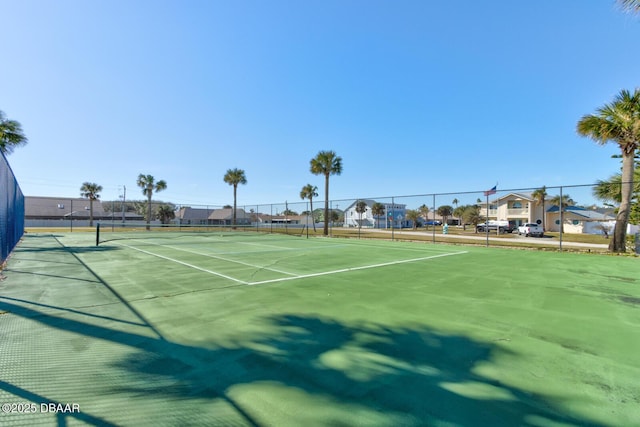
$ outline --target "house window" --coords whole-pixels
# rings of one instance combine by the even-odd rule
[[[64,204],[59,204],[56,206],[60,209],[64,209]]]
[[[576,219],[572,220],[572,224],[575,225],[577,225],[581,222],[578,220],[574,220]]]
[[[560,220],[556,219],[558,220],[555,220],[555,224],[558,225],[560,224]]]
[[[514,201],[516,202],[513,202],[512,207],[514,209],[521,209],[522,207],[522,203],[518,201]]]

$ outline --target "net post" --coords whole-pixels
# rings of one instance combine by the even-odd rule
[[[99,246],[100,232],[100,223],[98,222],[96,226],[96,246]]]

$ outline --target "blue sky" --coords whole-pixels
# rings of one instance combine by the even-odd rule
[[[309,160],[321,150],[335,150],[343,159],[343,174],[331,178],[331,199],[485,190],[498,183],[498,189],[587,184],[619,172],[619,161],[609,157],[619,151],[615,145],[601,146],[575,133],[576,121],[610,101],[622,89],[640,88],[640,18],[621,12],[612,0],[474,1],[362,1],[69,0],[0,0],[3,18],[0,78],[0,110],[21,123],[30,143],[8,157],[25,195],[77,197],[83,181],[103,185],[102,200],[117,199],[126,185],[128,199],[144,197],[134,181],[141,172],[166,181],[169,187],[156,198],[182,204],[231,204],[233,189],[222,181],[227,168],[245,169],[248,183],[237,190],[239,205],[299,201],[300,188],[309,182],[323,191],[323,178],[309,173]],[[588,195],[572,195],[579,203],[589,203]]]

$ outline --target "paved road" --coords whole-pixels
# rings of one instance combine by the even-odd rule
[[[513,239],[507,239],[493,236],[489,233],[489,241],[497,241],[506,242],[510,241],[517,242],[525,242],[534,245],[544,245],[560,247],[560,242],[558,238],[554,237],[545,237],[541,238],[535,237],[527,237],[515,235]],[[485,233],[474,235],[465,235],[436,233],[436,236],[453,240],[458,239],[486,241],[487,237]],[[583,243],[579,242],[571,242],[562,240],[562,247],[588,248],[599,249],[608,249],[608,244]],[[432,236],[432,232],[403,230],[394,230],[394,234],[403,235],[411,235]],[[367,232],[374,232],[387,233],[391,235],[391,230],[367,229]]]

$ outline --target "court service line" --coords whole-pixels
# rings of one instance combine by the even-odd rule
[[[174,246],[151,243],[157,246],[169,248],[174,250],[181,251],[198,255],[215,259],[221,260],[227,262],[234,263],[258,269],[271,271],[292,276],[296,276],[296,274],[281,270],[266,267],[247,263],[240,261],[226,258],[216,255],[203,253],[199,252],[176,247]]]
[[[361,266],[316,273],[307,274],[294,277],[290,277],[245,283],[248,285],[257,285],[280,282],[284,281],[314,277],[336,274],[352,271],[368,269],[414,262],[432,259],[449,256],[464,254],[468,253],[468,251],[463,251],[461,252],[447,253],[424,257],[405,260],[395,261],[384,263]]]
[[[161,255],[148,251],[132,246],[122,243],[118,243],[118,244],[140,252],[163,259],[183,265],[204,272],[217,276],[242,284],[247,285],[251,283],[244,281],[216,272],[206,269],[181,261],[165,256]]]

